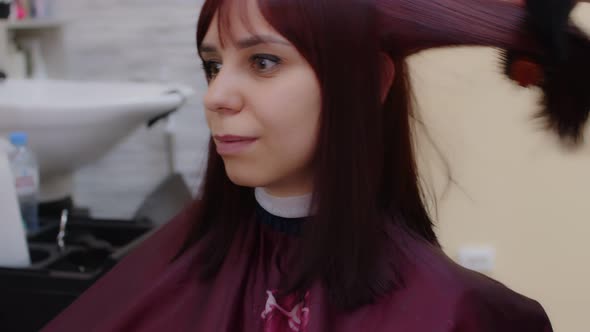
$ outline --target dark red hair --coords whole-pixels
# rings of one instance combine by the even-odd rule
[[[383,233],[384,226],[389,222],[433,245],[438,245],[420,190],[411,130],[411,92],[407,77],[405,60],[407,56],[427,48],[456,45],[480,45],[502,47],[535,58],[552,73],[563,69],[556,62],[544,63],[548,53],[530,23],[529,13],[523,7],[503,1],[479,0],[258,0],[259,8],[268,22],[294,45],[315,71],[321,87],[322,105],[320,132],[315,153],[314,215],[304,230],[300,263],[291,274],[293,278],[286,282],[285,290],[302,291],[317,279],[323,281],[334,303],[341,307],[353,307],[374,301],[378,296],[401,286],[403,281],[397,272],[403,255],[392,258],[392,267],[377,266],[387,240]],[[227,176],[223,162],[211,143],[207,167],[194,228],[185,248],[207,236],[209,250],[202,256],[203,278],[214,278],[239,230],[240,224],[254,213],[255,202],[252,189],[234,185]],[[244,5],[245,1],[207,0],[202,9],[197,31],[197,47],[201,44],[215,14],[220,13],[218,29],[226,29],[230,23],[228,6]],[[381,65],[379,52],[387,53],[395,65],[396,75],[383,104],[380,99]],[[560,28],[577,42],[574,53],[588,52],[588,41],[576,29]],[[581,93],[569,106],[585,102]],[[549,90],[549,94],[564,99],[561,94]],[[570,134],[574,132],[560,129],[561,134]],[[589,66],[584,62],[586,74]]]

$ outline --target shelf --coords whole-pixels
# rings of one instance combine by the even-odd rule
[[[66,66],[64,40],[65,27],[69,20],[58,17],[53,18],[18,20],[10,20],[0,19],[0,68],[4,71],[9,72],[15,68],[8,69],[12,64],[9,59],[10,49],[14,49],[14,44],[23,47],[20,43],[25,40],[35,39],[39,40],[41,48],[41,55],[45,61],[49,78],[55,78],[57,79],[66,77],[65,70]],[[18,73],[23,70],[15,69]]]
[[[6,26],[8,30],[27,30],[48,29],[61,28],[65,23],[65,19],[58,19],[50,18],[48,19],[38,19],[18,20],[14,20],[6,21]]]

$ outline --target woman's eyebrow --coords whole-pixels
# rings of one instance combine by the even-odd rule
[[[249,37],[238,41],[237,40],[236,44],[238,48],[243,49],[255,46],[261,44],[266,44],[273,43],[285,45],[290,46],[290,43],[282,39],[269,35],[253,35]]]
[[[282,39],[277,38],[273,36],[267,35],[253,35],[246,38],[236,41],[235,44],[238,49],[244,49],[256,46],[262,44],[268,44],[272,43],[285,45],[290,46],[292,45],[290,43]],[[200,49],[200,53],[218,53],[218,48],[214,45],[206,43],[202,43]]]

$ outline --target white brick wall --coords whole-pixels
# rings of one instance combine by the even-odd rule
[[[57,9],[59,16],[69,19],[66,34],[69,76],[74,79],[103,80],[167,80],[187,84],[195,88],[197,94],[177,113],[175,144],[177,170],[182,172],[190,185],[195,191],[200,177],[208,135],[207,128],[202,115],[201,97],[206,86],[197,57],[194,43],[196,22],[202,0],[58,0]],[[149,130],[143,127],[130,134],[128,138],[103,158],[76,173],[75,201],[78,205],[90,207],[95,216],[127,218],[133,213],[142,200],[168,173],[164,125],[162,124]]]

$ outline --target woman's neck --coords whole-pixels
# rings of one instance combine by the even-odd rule
[[[260,188],[255,188],[255,197],[259,205],[271,214],[285,218],[295,218],[308,217],[310,214],[310,210],[312,194],[311,193],[303,195],[284,197],[279,197],[271,195],[264,189],[259,187]]]

